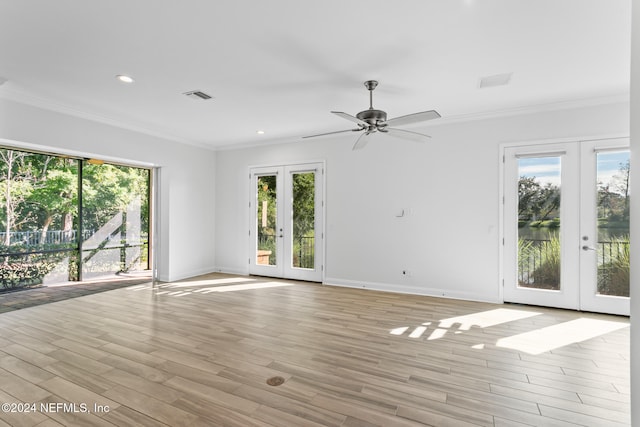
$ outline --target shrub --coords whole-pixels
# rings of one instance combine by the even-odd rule
[[[30,286],[41,284],[44,277],[47,274],[56,266],[51,262],[42,261],[34,263],[25,262],[5,263],[0,264],[0,290],[4,290]]]
[[[538,265],[532,274],[533,280],[536,288],[547,289],[559,289],[560,281],[560,256],[561,252],[560,239],[558,235],[552,235],[549,242],[543,246],[539,252],[539,258]]]
[[[629,235],[615,238],[611,240],[612,247],[616,249],[611,253],[606,262],[599,266],[598,285],[598,293],[603,295],[630,296],[630,258]]]

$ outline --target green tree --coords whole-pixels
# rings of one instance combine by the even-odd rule
[[[44,245],[47,232],[57,219],[59,228],[68,234],[73,228],[74,219],[77,215],[77,205],[78,201],[77,194],[78,189],[77,180],[77,160],[46,156],[48,159],[43,163],[43,167],[32,169],[40,172],[40,176],[34,182],[34,188],[27,200],[34,212],[38,214],[39,220],[36,229],[40,230],[40,243]]]
[[[293,233],[295,237],[307,237],[310,231],[314,231],[315,211],[315,175],[312,171],[307,173],[298,173],[293,175]]]
[[[555,215],[557,216],[557,211],[560,206],[560,188],[550,183],[543,186],[537,181],[536,177],[532,177],[520,176],[518,183],[518,194],[519,198],[518,213],[519,218],[526,221],[537,220],[544,220],[549,219]]]
[[[25,159],[28,155],[27,153],[14,150],[0,149],[0,201],[2,205],[4,213],[3,217],[4,219],[3,230],[5,233],[3,243],[6,247],[11,245],[10,233],[18,229],[20,225],[28,220],[29,214],[21,215],[21,206],[25,199],[30,195],[32,188],[31,183],[25,179]]]
[[[144,201],[141,207],[142,215],[145,220],[143,226],[148,226],[148,197],[149,171],[145,169],[133,168],[107,164],[93,165],[87,163],[83,168],[83,228],[89,230],[99,229],[115,215],[120,212],[126,212],[129,205],[135,200],[140,200]]]

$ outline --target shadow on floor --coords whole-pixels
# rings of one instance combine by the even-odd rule
[[[141,277],[131,277],[98,281],[77,282],[63,285],[47,286],[23,289],[5,292],[0,293],[0,313],[3,313],[49,303],[106,291],[133,285],[151,282],[151,276],[145,276]]]

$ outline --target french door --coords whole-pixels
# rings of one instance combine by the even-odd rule
[[[292,165],[254,168],[250,169],[251,188],[250,201],[250,247],[249,270],[251,274],[274,277],[322,282],[323,260],[323,176],[324,167],[322,163]]]
[[[529,146],[505,147],[504,152],[504,297],[504,301],[614,314],[629,315],[629,152],[627,139],[612,139]]]

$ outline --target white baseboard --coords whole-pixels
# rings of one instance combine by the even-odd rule
[[[218,266],[220,267],[216,267],[214,271],[216,272],[228,274],[233,274],[237,275],[248,276],[249,274],[248,268],[243,270],[244,269],[230,267]]]
[[[217,272],[217,269],[209,267],[211,268],[204,268],[186,272],[182,272],[178,274],[174,275],[170,275],[168,277],[164,275],[160,274],[158,280],[165,282],[172,282],[186,279],[198,276],[212,273]]]
[[[496,303],[502,303],[497,297],[494,299],[488,298],[486,295],[468,292],[453,291],[449,289],[435,288],[424,286],[418,286],[404,285],[396,283],[392,284],[387,283],[375,282],[358,281],[336,278],[326,277],[323,282],[323,285],[364,289],[388,292],[417,295],[481,302]]]

